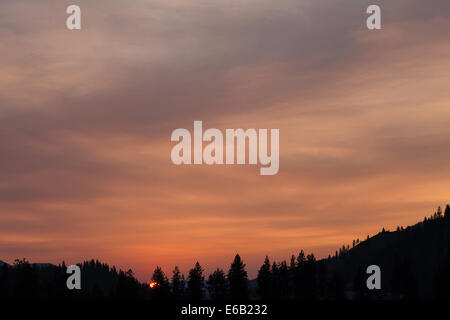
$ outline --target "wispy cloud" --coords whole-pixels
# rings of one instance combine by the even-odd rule
[[[146,277],[156,263],[168,268],[179,262],[185,270],[197,258],[210,269],[227,264],[237,250],[246,258],[252,275],[265,254],[280,258],[302,247],[325,256],[343,242],[401,224],[414,223],[435,206],[448,200],[449,181],[449,130],[450,76],[449,1],[378,1],[383,9],[383,30],[374,32],[364,29],[365,9],[370,1],[329,0],[197,1],[140,0],[136,1],[78,1],[83,11],[83,28],[79,33],[65,30],[65,1],[3,0],[0,9],[0,258],[9,261],[22,256],[42,261],[79,260],[97,256],[119,265],[136,266],[139,276]],[[204,120],[204,127],[231,128],[280,128],[280,173],[273,177],[261,177],[256,167],[175,167],[170,160],[170,132],[177,127],[192,128],[193,120]]]

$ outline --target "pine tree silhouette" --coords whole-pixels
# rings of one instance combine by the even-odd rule
[[[233,262],[230,267],[228,274],[228,278],[230,290],[231,298],[234,299],[248,299],[248,277],[247,273],[245,269],[245,265],[237,253]]]
[[[170,291],[169,282],[162,269],[158,266],[157,266],[153,273],[152,280],[155,284],[152,291],[152,297],[155,299],[165,299],[169,298]]]
[[[258,273],[257,279],[259,296],[263,299],[270,299],[271,297],[271,286],[272,276],[270,262],[268,256],[266,256],[263,264],[259,270]]]
[[[278,266],[278,272],[276,281],[279,283],[279,287],[278,298],[282,300],[285,300],[289,298],[290,288],[289,290],[290,284],[289,282],[290,278],[290,274],[287,265],[286,261],[282,261]]]
[[[302,249],[297,257],[292,256],[289,265],[284,261],[271,263],[267,256],[258,272],[257,283],[259,297],[265,299],[411,299],[448,299],[450,294],[450,206],[446,205],[443,214],[440,207],[422,222],[405,228],[398,226],[396,232],[384,231],[362,242],[356,239],[353,248],[343,244],[335,256],[316,261],[314,254],[305,255]],[[60,265],[31,264],[24,258],[15,260],[13,266],[0,261],[0,298],[77,299],[143,299],[182,298],[200,299],[204,298],[204,281],[203,270],[198,262],[190,271],[186,291],[184,277],[176,266],[170,283],[160,267],[155,268],[152,279],[158,284],[153,290],[148,284],[138,282],[132,270],[122,271],[93,259],[80,264],[82,276],[82,290],[66,290],[67,268],[65,261]],[[222,269],[218,269],[211,274],[207,282],[210,299],[245,299],[249,297],[248,276],[240,256],[237,254],[226,277]],[[365,281],[368,277],[365,271],[367,266],[374,263],[380,265],[383,271],[382,290],[375,292],[367,289]]]
[[[224,271],[221,269],[217,269],[209,276],[208,283],[208,289],[210,296],[211,299],[216,300],[223,300],[227,298],[228,294],[228,284]]]
[[[306,262],[306,258],[303,250],[302,249],[297,257],[296,266],[293,277],[294,279],[294,296],[296,299],[300,299],[304,298],[304,286],[305,276],[304,271]],[[338,255],[336,251],[336,253],[336,258]]]
[[[184,297],[185,291],[185,282],[184,277],[181,273],[178,267],[179,266],[175,266],[172,277],[172,296],[176,299],[181,299]]]
[[[200,262],[196,262],[195,267],[189,271],[187,292],[190,299],[199,300],[203,298],[204,292],[203,290],[204,286],[204,281],[203,270],[199,263]]]
[[[444,217],[446,218],[450,218],[450,207],[447,203],[446,208],[444,213]]]

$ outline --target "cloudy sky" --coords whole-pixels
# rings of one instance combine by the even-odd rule
[[[217,267],[227,268],[236,252],[240,252],[252,277],[266,255],[279,261],[302,249],[323,258],[346,242],[401,225],[413,224],[450,200],[450,2],[446,0],[277,0],[74,0],[1,0],[0,11],[0,260],[10,262],[23,256],[34,262],[73,263],[94,257],[122,268],[132,268],[141,280],[148,280],[155,266],[160,264],[168,274],[177,263],[185,274],[197,259],[209,272]],[[204,128],[280,128],[280,172],[274,176],[261,176],[256,166],[174,166],[170,159],[172,131],[177,128],[193,129],[193,120],[202,120]],[[76,3],[82,8],[82,31],[66,30],[66,6]],[[382,30],[370,31],[365,27],[367,5],[378,4],[382,7]]]

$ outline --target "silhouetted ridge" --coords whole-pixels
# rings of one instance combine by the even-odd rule
[[[393,232],[383,229],[379,234],[362,241],[358,239],[352,241],[352,246],[344,245],[326,259],[316,260],[313,253],[306,254],[302,249],[297,255],[292,255],[289,261],[275,262],[266,257],[255,280],[248,280],[244,262],[238,253],[230,265],[227,275],[223,269],[217,269],[205,280],[204,270],[198,261],[185,277],[176,266],[170,280],[159,266],[155,269],[150,283],[140,283],[135,277],[132,270],[122,271],[95,260],[86,261],[79,265],[82,273],[82,289],[69,291],[66,286],[67,268],[64,262],[60,265],[30,263],[25,259],[16,259],[12,266],[0,260],[0,298],[79,299],[213,299],[221,300],[232,299],[300,299],[304,300],[325,299],[450,299],[450,292],[450,207],[447,205],[443,213],[440,206],[435,213],[416,225],[404,228],[400,226]],[[368,290],[366,285],[367,275],[366,270],[369,265],[378,265],[381,270],[381,290]]]

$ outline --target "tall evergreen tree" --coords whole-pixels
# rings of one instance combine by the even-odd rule
[[[448,204],[447,204],[445,209],[444,216],[446,218],[450,218],[450,205]]]
[[[199,300],[203,298],[203,294],[204,282],[203,270],[199,263],[200,262],[196,262],[195,267],[189,271],[188,283],[188,287],[187,289],[188,293],[188,297],[191,299]]]
[[[258,292],[261,298],[263,299],[267,299],[271,298],[271,284],[272,278],[270,262],[268,256],[266,256],[266,257],[263,264],[260,269],[259,269],[257,278],[258,288]]]
[[[181,273],[178,267],[179,266],[175,266],[172,277],[172,294],[175,299],[179,299],[183,297],[184,296],[185,286],[184,276]]]
[[[303,250],[301,250],[297,258],[297,267],[299,268],[303,267],[306,261],[305,255]]]
[[[440,206],[438,206],[437,213],[436,212],[437,218],[441,218],[442,216],[442,210]]]
[[[271,298],[275,299],[279,299],[280,297],[280,293],[281,289],[280,287],[279,274],[278,265],[275,260],[272,264],[271,273]]]
[[[305,277],[304,281],[305,285],[305,298],[308,299],[312,299],[316,297],[316,260],[314,254],[310,253],[307,257],[305,265]]]
[[[158,266],[157,266],[153,273],[152,280],[156,285],[153,288],[152,293],[152,297],[156,299],[165,299],[169,297],[170,291],[169,282],[162,269]]]
[[[304,278],[304,269],[306,261],[306,258],[303,250],[302,249],[297,257],[296,268],[294,272],[293,279],[294,277],[294,287],[293,289],[295,298],[299,299],[302,298],[302,293]],[[337,256],[337,251],[336,253],[336,258]]]
[[[228,293],[228,285],[226,277],[224,271],[221,269],[217,269],[210,275],[207,284],[208,282],[208,289],[211,299],[216,300],[223,300],[227,297]]]
[[[290,285],[289,272],[286,261],[283,261],[279,264],[278,269],[278,277],[277,282],[278,280],[280,290],[279,293],[279,298],[283,300],[285,300],[289,298],[290,289],[289,287]]]
[[[248,299],[248,277],[247,273],[245,269],[245,265],[237,253],[233,262],[230,267],[228,274],[228,278],[230,290],[231,298],[236,299]]]
[[[289,269],[292,271],[294,271],[296,267],[296,257],[293,255],[292,255],[290,260],[290,264]]]
[[[295,295],[295,279],[297,268],[297,264],[295,255],[292,255],[291,257],[289,269],[288,271],[289,275],[289,294],[288,292],[289,298],[293,298]]]

